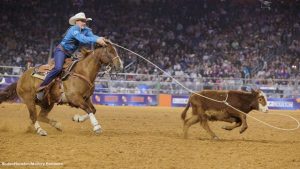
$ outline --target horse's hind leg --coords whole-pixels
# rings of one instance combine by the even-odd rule
[[[35,101],[28,101],[23,103],[27,104],[26,105],[29,111],[30,115],[30,119],[32,120],[32,124],[33,124],[37,132],[37,134],[41,135],[42,136],[47,136],[47,132],[43,129],[41,128],[37,119],[37,115],[36,106],[34,102]]]
[[[53,119],[49,119],[48,116],[49,113],[52,109],[54,105],[54,103],[50,105],[46,104],[45,104],[41,106],[41,110],[39,115],[38,117],[39,121],[50,124],[53,127],[60,131],[62,131],[62,127],[61,123]]]

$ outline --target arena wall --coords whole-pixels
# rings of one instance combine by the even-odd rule
[[[185,95],[177,95],[161,94],[157,95],[137,94],[94,94],[92,98],[94,104],[106,105],[117,106],[148,106],[171,107],[183,107],[186,105],[189,96]],[[268,98],[268,104],[270,109],[279,110],[299,110],[300,108],[300,98]]]

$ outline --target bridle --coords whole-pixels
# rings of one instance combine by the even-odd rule
[[[116,59],[120,59],[119,55],[115,55],[117,56],[112,57],[114,58],[108,57],[109,59],[109,63],[106,65],[105,70],[100,76],[101,77],[102,77],[106,74],[108,74],[111,78],[111,73],[113,61]],[[99,63],[99,60],[98,61]],[[117,73],[116,74],[117,76]]]

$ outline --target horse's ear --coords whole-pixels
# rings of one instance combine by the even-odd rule
[[[103,40],[107,45],[112,46],[112,43],[109,39],[103,38]],[[102,47],[106,47],[108,46],[103,46],[97,43],[96,43],[95,47],[97,48]]]
[[[85,48],[81,48],[80,52],[82,53],[85,58],[87,56],[94,51],[90,50],[89,50]]]
[[[112,45],[112,43],[109,39],[105,38],[104,39],[103,38],[104,42],[110,45]]]
[[[107,46],[103,46],[98,43],[96,43],[94,47],[96,48],[94,49],[105,47]]]

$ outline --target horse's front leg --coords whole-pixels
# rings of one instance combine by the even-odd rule
[[[87,114],[88,115],[83,115],[82,120],[83,118],[83,121],[89,118],[91,123],[93,127],[93,131],[98,134],[101,133],[102,129],[96,118],[94,114],[95,114],[96,110],[92,104],[90,100],[90,99],[87,101],[82,98],[82,96],[74,96],[76,97],[72,97],[72,99],[71,104],[77,107],[79,107],[84,110]],[[73,119],[74,121],[74,116]]]
[[[72,119],[74,122],[79,122],[77,123],[82,122],[83,122],[87,120],[88,118],[89,120],[89,115],[87,114],[82,115],[78,114],[75,114]],[[96,110],[93,105],[90,98],[89,100],[88,98],[87,103],[91,108],[93,113],[95,114]]]

